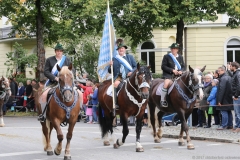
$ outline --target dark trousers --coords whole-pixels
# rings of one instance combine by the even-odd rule
[[[198,109],[198,124],[200,125],[204,125],[202,124],[207,122],[206,121],[205,111]]]

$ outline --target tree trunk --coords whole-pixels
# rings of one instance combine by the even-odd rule
[[[184,24],[183,19],[180,19],[177,23],[177,27],[176,40],[176,44],[177,42],[180,46],[179,51],[178,53],[182,55],[183,53],[183,38]]]
[[[38,58],[37,71],[37,78],[40,80],[44,80],[44,74],[45,58],[45,51],[44,47],[43,30],[43,17],[41,11],[41,0],[36,0],[36,7],[37,11],[36,22],[37,23],[36,27],[37,31],[36,35],[37,39],[37,54]]]

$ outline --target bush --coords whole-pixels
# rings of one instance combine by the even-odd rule
[[[154,79],[159,78],[163,77],[162,76],[162,74],[158,73],[153,73],[152,76]]]

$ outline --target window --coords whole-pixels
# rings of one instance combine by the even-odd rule
[[[141,47],[141,60],[145,62],[147,64],[145,65],[150,65],[151,67],[152,74],[153,73],[155,73],[155,53],[154,51],[150,51],[155,48],[154,44],[153,43],[148,41],[149,42],[144,42]]]
[[[236,62],[240,63],[240,40],[236,39],[231,39],[227,44],[227,62],[232,62],[236,61]]]

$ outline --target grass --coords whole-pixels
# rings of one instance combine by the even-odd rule
[[[27,116],[37,116],[37,112],[14,112],[8,111],[5,116],[18,116],[22,117]]]

